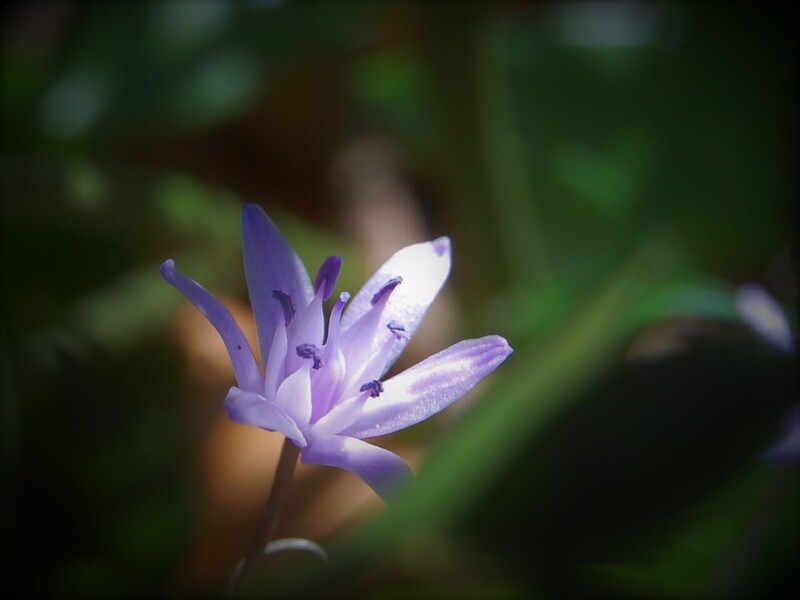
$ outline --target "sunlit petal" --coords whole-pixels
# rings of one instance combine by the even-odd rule
[[[162,276],[175,287],[206,317],[222,338],[230,357],[238,384],[242,389],[255,392],[261,392],[262,378],[258,365],[252,350],[241,329],[229,311],[219,299],[214,296],[198,283],[180,273],[176,268],[173,260],[167,260],[161,266]]]
[[[279,319],[276,327],[274,336],[270,347],[265,370],[265,393],[267,397],[273,400],[275,399],[278,385],[285,377],[285,361],[288,349],[288,344],[286,328],[283,319]]]
[[[306,440],[294,421],[277,405],[259,394],[242,390],[235,387],[231,387],[225,400],[225,407],[231,420],[241,424],[254,426],[281,432],[301,447],[306,446]]]
[[[300,428],[309,423],[312,405],[310,375],[311,361],[306,360],[301,367],[283,381],[277,391],[275,402],[283,411],[295,421]]]
[[[402,277],[402,283],[394,290],[382,314],[381,325],[386,325],[393,321],[404,328],[404,338],[393,347],[386,369],[392,364],[403,350],[417,328],[425,313],[449,275],[451,264],[451,247],[449,238],[443,237],[433,241],[417,244],[404,248],[391,257],[371,278],[354,298],[343,315],[342,324],[343,332],[355,324],[371,307],[371,300],[387,281],[395,277]],[[378,351],[392,334],[386,327],[380,326],[372,343],[372,351]]]
[[[301,459],[304,464],[332,466],[352,472],[363,480],[385,499],[401,484],[414,476],[407,464],[396,454],[380,447],[350,437],[330,436],[315,440],[301,451]]]
[[[479,339],[462,341],[447,349],[432,356],[383,383],[385,391],[377,397],[368,400],[358,420],[340,433],[359,438],[367,438],[388,434],[413,425],[439,412],[464,395],[482,379],[492,372],[511,354],[512,350],[504,338],[497,336],[488,336]]]
[[[298,310],[308,305],[313,297],[313,291],[307,271],[294,250],[260,206],[253,204],[246,204],[243,210],[243,245],[244,261],[249,293],[258,329],[262,357],[268,356],[269,345],[273,338],[278,314],[274,309],[276,301],[272,293],[277,290],[289,296]]]

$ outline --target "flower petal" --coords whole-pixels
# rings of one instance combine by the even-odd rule
[[[298,310],[306,307],[314,296],[308,272],[291,246],[261,207],[255,204],[245,204],[243,211],[243,244],[244,262],[250,298],[258,328],[262,358],[268,356],[268,349],[274,335],[276,320],[280,314],[274,310],[276,301],[273,296],[273,291],[277,290],[290,296]]]
[[[349,293],[343,292],[331,312],[329,322],[328,333],[323,356],[324,368],[312,373],[312,410],[311,423],[315,423],[319,418],[328,413],[342,392],[346,370],[345,359],[340,347],[339,338],[339,325],[343,308],[349,299]]]
[[[217,331],[225,344],[230,357],[238,384],[244,390],[255,392],[261,391],[262,384],[262,378],[258,364],[251,348],[241,329],[229,311],[221,301],[198,283],[180,273],[176,268],[173,260],[167,260],[161,265],[160,270],[164,279],[180,291],[208,320]]]
[[[761,287],[755,284],[745,284],[738,289],[736,296],[736,306],[743,320],[765,340],[775,348],[786,353],[793,352],[795,343],[787,317],[777,302]]]
[[[377,493],[386,499],[397,486],[414,475],[404,460],[392,452],[354,438],[337,436],[315,438],[302,450],[301,459],[304,464],[332,466],[352,472],[363,480]]]
[[[287,374],[294,372],[304,360],[297,353],[297,347],[301,345],[310,344],[318,348],[322,346],[325,328],[322,301],[323,290],[319,290],[309,305],[299,311],[287,329],[288,339],[288,346],[286,362],[286,370]]]
[[[284,380],[278,388],[275,403],[301,428],[309,423],[312,408],[310,374],[311,360],[305,360],[301,366]]]
[[[388,434],[413,425],[439,412],[472,389],[478,382],[497,368],[513,351],[505,339],[499,336],[487,336],[479,339],[462,341],[428,358],[385,382],[384,391],[380,396],[368,400],[361,415],[353,425],[343,430],[341,434],[360,438],[368,438]]]
[[[382,290],[377,294],[379,298],[362,317],[346,331],[342,333],[341,344],[346,366],[346,379],[349,385],[353,385],[353,378],[363,371],[367,362],[381,353],[381,347],[376,348],[374,342],[378,339],[384,339],[384,333],[391,333],[387,327],[384,331],[380,331],[380,324],[384,317],[384,311],[396,285],[386,291]],[[399,343],[393,335],[388,335],[389,340],[394,343]],[[383,359],[384,365],[390,355],[383,353]]]
[[[225,407],[231,420],[241,424],[255,426],[266,429],[280,432],[293,441],[301,448],[306,446],[306,440],[294,421],[274,403],[257,393],[245,391],[235,387],[231,387],[225,400]]]
[[[386,368],[390,367],[405,347],[415,331],[427,310],[449,275],[451,264],[451,250],[450,241],[446,236],[436,240],[406,247],[392,256],[370,279],[354,298],[343,315],[342,324],[343,332],[356,323],[363,314],[370,310],[372,299],[388,281],[398,276],[402,277],[402,283],[394,289],[382,315],[382,325],[394,321],[404,328],[404,338],[394,346]],[[378,351],[382,347],[392,332],[381,325],[373,341],[372,351]]]
[[[314,435],[328,436],[337,434],[354,423],[361,414],[363,407],[370,395],[370,391],[365,391],[354,397],[347,399],[333,407],[329,412],[321,417],[313,426]]]
[[[270,346],[269,353],[265,368],[265,381],[264,392],[269,399],[275,400],[278,387],[285,377],[285,362],[288,349],[287,331],[283,320],[279,319],[276,326],[274,337]]]

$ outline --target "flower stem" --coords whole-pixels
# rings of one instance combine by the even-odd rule
[[[262,554],[266,546],[272,539],[276,531],[281,511],[285,502],[296,465],[300,449],[292,442],[287,437],[284,441],[269,496],[263,510],[251,544],[245,556],[236,569],[229,584],[229,596],[232,596],[240,580],[244,578],[254,560]]]
[[[291,481],[294,473],[299,452],[299,448],[286,437],[283,444],[269,497],[263,511],[251,545],[245,557],[248,562],[261,554],[266,546],[271,540],[276,530],[280,514],[286,499]]]

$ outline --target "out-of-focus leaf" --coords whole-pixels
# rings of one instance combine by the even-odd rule
[[[643,326],[658,320],[680,317],[694,316],[727,321],[736,320],[738,316],[735,306],[733,291],[730,285],[708,278],[698,278],[694,281],[687,281],[680,279],[666,283],[653,290],[634,311],[631,318]]]
[[[431,136],[434,131],[426,81],[426,75],[419,57],[407,51],[386,52],[369,54],[354,62],[349,72],[348,84],[350,93],[355,101],[366,110],[371,118],[380,123],[387,131],[412,147],[422,155],[429,153],[432,143]]]
[[[211,189],[182,174],[138,174],[82,161],[58,166],[4,164],[9,205],[4,225],[9,263],[8,280],[17,292],[9,311],[25,311],[14,322],[17,327],[26,327],[29,318],[39,323],[39,331],[29,332],[26,349],[43,359],[53,356],[53,348],[59,347],[80,355],[89,343],[117,351],[129,349],[167,324],[169,316],[184,300],[161,279],[157,266],[169,257],[177,261],[181,270],[211,289],[227,289],[243,296],[245,284],[241,250],[241,202],[227,191]],[[273,210],[275,219],[293,242],[311,273],[331,254],[343,256],[348,264],[339,283],[354,292],[360,287],[361,264],[353,247],[335,235]],[[48,310],[33,311],[27,296],[47,305]]]
[[[3,121],[11,130],[6,139],[13,140],[19,147],[34,148],[42,144],[76,148],[107,144],[132,135],[184,132],[212,126],[243,113],[268,88],[274,74],[284,72],[287,57],[310,57],[323,55],[331,47],[346,50],[360,42],[355,32],[377,9],[367,4],[282,2],[268,3],[197,2],[192,0],[174,0],[167,3],[89,3],[69,6],[42,16],[61,25],[60,35],[54,35],[44,56],[28,56],[23,52],[4,52],[3,99],[19,109],[18,119]],[[23,20],[36,16],[36,9],[24,9],[17,17]]]

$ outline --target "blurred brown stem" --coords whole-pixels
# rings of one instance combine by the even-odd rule
[[[284,441],[269,496],[263,511],[251,545],[245,557],[248,563],[261,554],[266,546],[272,538],[276,530],[280,514],[286,499],[291,481],[294,473],[299,452],[299,448],[287,438]]]
[[[240,581],[245,578],[247,572],[256,558],[262,554],[266,546],[272,539],[276,531],[280,515],[287,496],[296,465],[300,449],[286,437],[283,444],[269,496],[263,510],[250,547],[232,576],[229,586],[228,595],[232,598]]]

